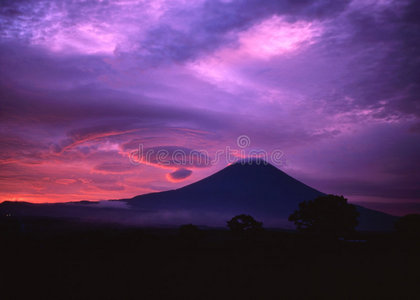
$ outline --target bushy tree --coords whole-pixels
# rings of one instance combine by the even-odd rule
[[[258,232],[263,230],[262,223],[255,220],[252,216],[244,214],[242,214],[234,217],[229,221],[227,222],[227,226],[229,227],[232,232],[239,233],[245,233]]]
[[[316,233],[343,234],[353,231],[358,224],[358,213],[354,205],[348,204],[347,199],[342,196],[330,195],[321,196],[313,200],[301,202],[298,209],[294,213],[289,216],[289,221],[294,222],[298,230],[308,232]]]

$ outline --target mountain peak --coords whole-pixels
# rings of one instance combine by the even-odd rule
[[[271,181],[275,178],[290,181],[288,180],[297,181],[291,177],[281,170],[275,166],[261,159],[247,158],[248,159],[243,159],[229,165],[218,172],[204,179],[205,180],[212,178],[217,178],[221,181],[227,181],[231,183],[237,182],[245,180],[252,181],[247,183],[254,185],[258,182],[267,181]]]
[[[238,171],[246,173],[255,172],[258,170],[261,172],[265,171],[266,172],[273,172],[282,173],[288,176],[288,175],[281,170],[275,166],[262,159],[256,158],[246,158],[237,161],[229,165],[220,171],[232,169],[237,169]]]
[[[249,158],[244,158],[236,161],[233,163],[229,165],[231,166],[240,165],[245,166],[249,165],[250,166],[268,166],[266,165],[273,166],[262,158],[248,157]]]

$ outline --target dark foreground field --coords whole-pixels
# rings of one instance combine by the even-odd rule
[[[175,229],[137,229],[106,225],[98,225],[40,219],[18,220],[9,217],[1,219],[1,236],[0,299],[129,299],[289,299],[293,298],[318,299],[420,299],[420,243],[411,237],[399,236],[393,233],[386,234],[360,233],[347,238],[360,241],[346,241],[286,232],[268,230],[257,235],[237,236],[226,230],[201,230],[200,234],[189,233],[181,234]]]

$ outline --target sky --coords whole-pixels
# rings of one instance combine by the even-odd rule
[[[295,178],[323,192],[344,195],[351,202],[398,215],[420,211],[420,1],[362,0],[345,1],[331,0],[194,0],[125,0],[47,1],[3,0],[0,7],[0,201],[56,202],[129,198],[141,194],[178,188],[203,178],[225,167],[236,159],[264,152],[268,161]],[[181,161],[175,153],[182,153],[186,159]]]

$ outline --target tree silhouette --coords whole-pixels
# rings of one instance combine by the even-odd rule
[[[395,223],[395,228],[399,233],[411,235],[416,235],[420,236],[420,214],[409,214],[407,215],[402,217],[398,219]]]
[[[227,222],[227,226],[229,227],[232,232],[239,233],[251,233],[258,232],[263,230],[262,223],[255,220],[252,216],[244,214],[242,214],[234,217],[229,221]]]
[[[298,230],[307,232],[335,234],[342,234],[354,231],[354,229],[358,224],[358,213],[355,206],[347,203],[347,199],[342,196],[330,195],[321,196],[313,200],[299,203],[299,209],[289,216],[289,221],[293,221],[297,227]]]

